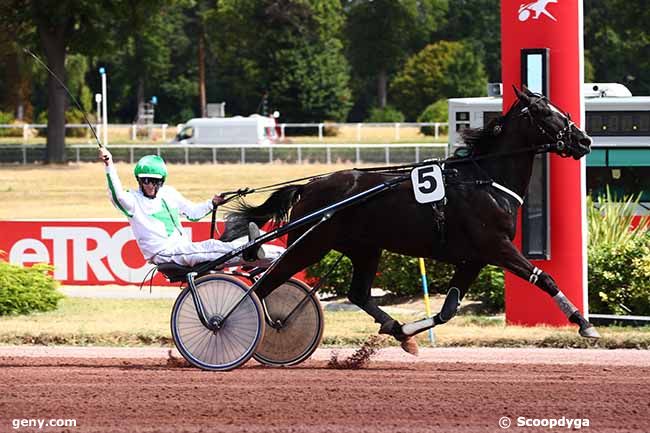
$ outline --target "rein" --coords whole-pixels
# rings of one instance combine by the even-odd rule
[[[444,165],[449,165],[469,163],[473,163],[482,171],[477,161],[528,153],[540,154],[554,151],[564,157],[568,156],[567,147],[563,139],[570,134],[571,129],[574,124],[570,119],[569,115],[550,103],[544,95],[538,95],[537,99],[522,110],[520,116],[526,116],[535,127],[539,130],[541,134],[549,139],[550,143],[542,144],[514,150],[478,155],[470,155],[463,157],[450,157],[443,160],[435,159],[429,159],[421,162],[381,167],[357,168],[353,169],[364,172],[370,172],[396,176],[402,175],[404,171],[433,163]],[[563,114],[567,122],[566,126],[553,135],[536,120],[534,115],[530,111],[529,107],[543,100],[559,112]],[[268,185],[256,188],[245,188],[223,193],[224,196],[230,196],[224,203],[249,194],[267,192],[277,190],[282,186],[303,181],[311,181],[337,172],[335,171],[315,175]],[[494,183],[490,178],[490,182],[478,180],[471,183]]]
[[[475,156],[469,156],[460,158],[452,157],[443,160],[435,159],[430,159],[415,163],[378,167],[354,168],[356,170],[364,172],[370,172],[397,176],[402,174],[401,172],[418,167],[435,163],[450,165],[452,164],[473,163],[482,160],[533,152],[537,154],[549,152],[557,149],[557,143],[550,143],[515,150]],[[332,171],[315,175],[286,181],[254,188],[245,187],[234,191],[223,192],[222,195],[228,197],[222,204],[225,204],[240,197],[251,194],[268,192],[280,189],[282,186],[307,180],[312,181],[335,173],[339,171]]]

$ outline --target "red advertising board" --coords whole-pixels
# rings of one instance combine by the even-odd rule
[[[501,6],[503,106],[506,110],[514,101],[512,85],[521,86],[521,49],[549,48],[549,97],[557,105],[569,113],[576,124],[580,126],[584,118],[583,98],[581,93],[583,80],[583,43],[582,0],[502,0]],[[532,263],[551,275],[568,298],[586,315],[586,224],[584,220],[586,191],[585,182],[585,159],[578,161],[553,155],[550,159],[550,202],[551,260],[536,260]],[[548,295],[528,282],[507,273],[506,278],[506,319],[508,323],[530,325],[540,324],[563,325],[568,324],[566,317]],[[521,245],[521,232],[515,239],[517,245]]]
[[[23,220],[21,221],[0,221],[0,249],[6,253],[4,258],[15,264],[26,265],[37,263],[47,263],[54,266],[53,277],[63,283],[72,285],[141,284],[153,266],[147,263],[140,252],[127,222],[122,220]],[[195,242],[210,238],[210,222],[188,222],[183,224]],[[161,285],[168,284],[162,275],[156,274],[152,284]],[[218,228],[223,232],[223,223],[219,221]]]

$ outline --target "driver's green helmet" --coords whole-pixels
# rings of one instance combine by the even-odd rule
[[[138,161],[134,169],[135,178],[145,177],[162,179],[164,181],[168,174],[164,160],[159,155],[146,155]]]

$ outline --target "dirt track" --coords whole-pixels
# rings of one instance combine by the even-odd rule
[[[426,350],[419,362],[404,362],[404,358],[389,350],[364,370],[335,370],[327,368],[328,352],[317,352],[316,359],[289,369],[268,369],[253,363],[230,373],[206,373],[196,369],[169,366],[163,350],[118,351],[104,350],[0,348],[0,431],[139,432],[343,432],[504,432],[497,424],[502,415],[510,417],[514,425],[507,431],[520,432],[571,431],[566,428],[516,427],[517,417],[540,418],[588,418],[591,426],[582,428],[589,432],[647,432],[650,428],[650,355],[644,351],[553,351],[473,349]],[[12,418],[72,418],[77,420],[77,428],[12,429]]]

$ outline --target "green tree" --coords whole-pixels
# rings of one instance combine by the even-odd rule
[[[362,78],[369,78],[376,81],[377,97],[376,105],[383,109],[387,103],[387,89],[390,75],[401,67],[405,59],[428,43],[435,31],[443,25],[448,6],[446,0],[350,0],[348,4],[347,11],[348,19],[346,27],[346,33],[349,45],[348,54],[356,76]]]
[[[92,111],[93,107],[93,100],[92,93],[85,80],[85,76],[89,68],[88,59],[84,56],[80,54],[74,54],[72,55],[68,55],[66,61],[66,69],[68,73],[68,82],[67,86],[73,95],[81,105],[84,110],[88,112]]]
[[[176,75],[193,74],[196,70],[195,56],[190,58],[186,53],[191,52],[192,46],[184,31],[188,20],[187,16],[190,5],[186,0],[142,0],[128,4],[123,11],[123,18],[115,22],[111,37],[115,42],[115,49],[96,58],[96,65],[106,67],[109,79],[109,99],[112,109],[108,117],[125,123],[138,120],[138,107],[153,96],[157,96],[163,111],[172,112],[178,111],[180,107],[171,101],[178,99],[176,94],[170,95],[163,89],[168,85],[176,85],[185,79]],[[194,105],[191,100],[185,101],[190,105]],[[191,95],[195,96],[197,92],[193,90]]]
[[[260,111],[262,96],[268,95],[269,109],[279,110],[286,121],[296,121],[345,120],[351,104],[349,85],[349,68],[343,53],[343,45],[340,37],[343,21],[340,0],[222,0],[209,18],[208,39],[212,52],[217,52],[220,57],[218,67],[220,84],[219,93],[226,102],[228,111],[240,114],[248,114]]]
[[[445,99],[441,99],[426,107],[422,113],[417,118],[417,122],[427,123],[442,122],[440,123],[448,122],[448,101]],[[422,134],[431,136],[435,135],[435,126],[424,126],[419,129]]]
[[[10,112],[14,115],[17,120],[24,121],[32,121],[33,109],[30,99],[31,95],[31,87],[32,73],[31,62],[26,58],[26,54],[22,51],[16,42],[14,35],[10,33],[0,32],[0,110]]]
[[[0,5],[0,31],[12,32],[18,37],[19,43],[25,46],[40,47],[45,61],[53,72],[62,80],[66,80],[66,57],[70,52],[87,53],[95,53],[107,47],[107,41],[102,36],[113,23],[112,19],[120,14],[121,2],[104,3],[85,0],[63,0],[54,2],[41,0],[5,0]],[[47,79],[48,111],[46,163],[65,163],[65,111],[67,103],[67,96],[64,90],[50,74]]]
[[[595,80],[601,82],[615,82],[622,83],[628,86],[634,95],[650,95],[650,29],[648,25],[650,18],[650,10],[647,6],[642,6],[637,2],[631,2],[623,0],[585,0],[584,8],[585,14],[585,46],[590,62],[593,67]]]
[[[490,82],[501,82],[501,40],[500,17],[500,0],[454,0],[453,7],[449,8],[446,26],[441,32],[442,40],[462,40],[468,44],[469,48],[476,56],[480,58],[485,68]]]
[[[430,104],[435,101],[452,97],[477,96],[484,95],[486,91],[487,77],[484,67],[479,58],[471,50],[468,43],[442,41],[437,43],[429,45],[408,60],[403,69],[392,82],[391,90],[395,104],[406,116],[408,121],[414,119]]]

